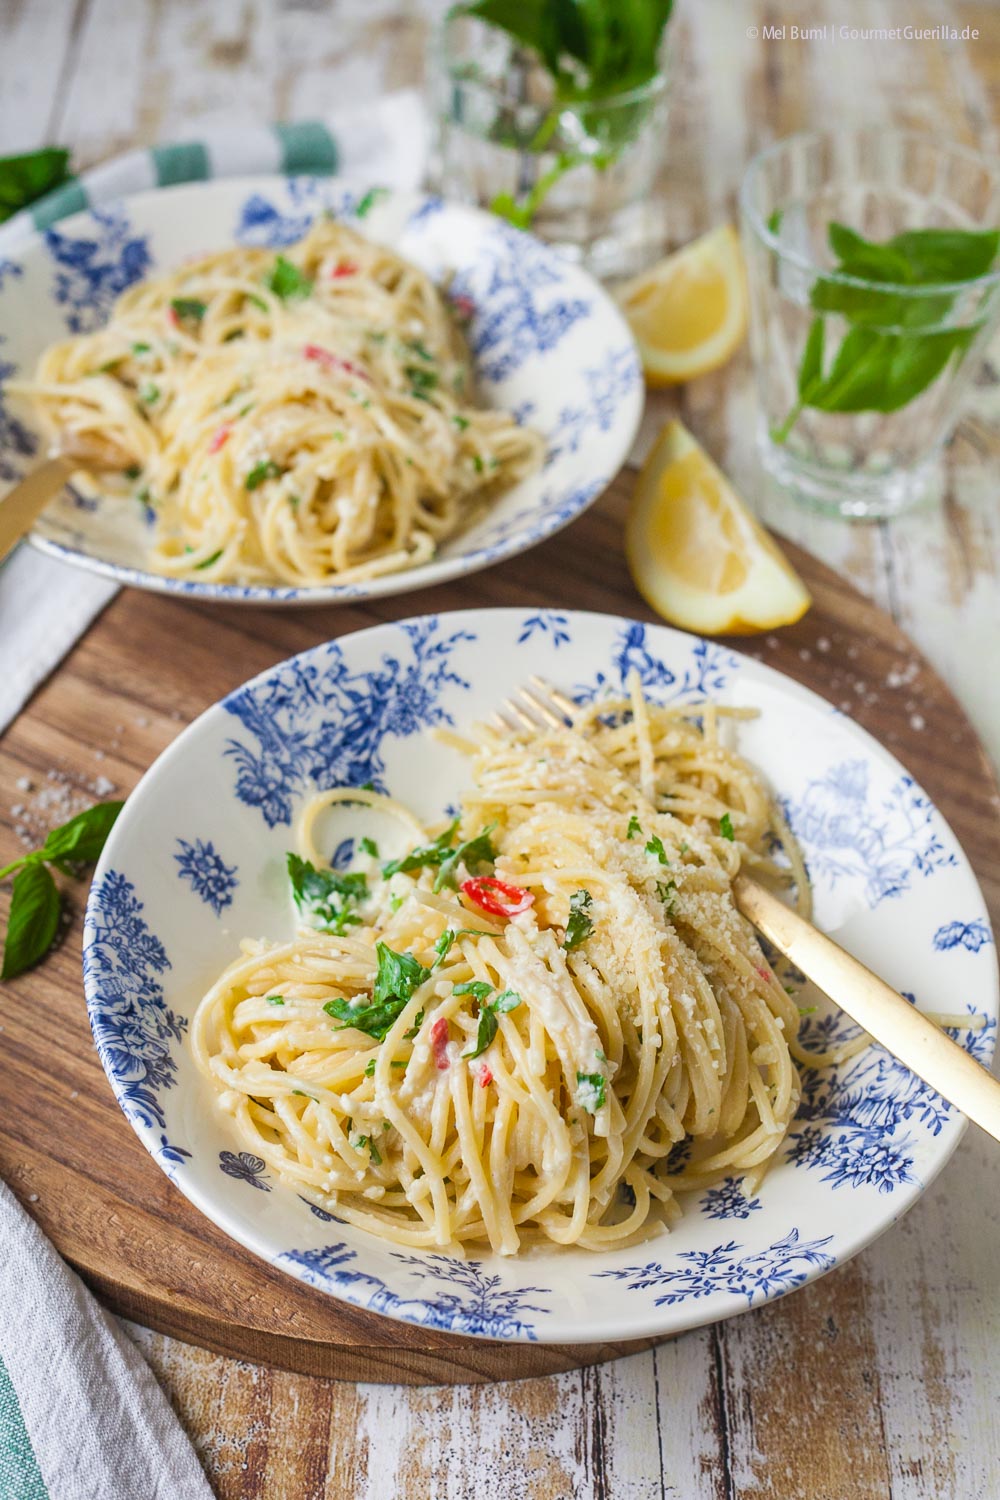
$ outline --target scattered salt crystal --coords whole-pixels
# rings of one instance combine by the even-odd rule
[[[121,735],[124,731],[124,725],[120,724],[115,726],[114,734]]]
[[[178,722],[181,720],[182,716],[179,710],[172,710],[170,716],[172,720]]]
[[[97,749],[94,753],[95,759],[102,762],[105,758],[105,753],[102,749]]]
[[[33,785],[30,779],[26,776],[21,776],[16,782],[16,786],[18,790],[29,792],[33,789]]]
[[[859,647],[853,646],[848,648],[847,655],[852,660],[857,658],[859,654]]]
[[[778,638],[773,634],[766,637],[766,645],[771,649],[776,649],[778,645]]]
[[[913,713],[910,718],[910,727],[916,731],[922,731],[925,727],[926,722],[923,716],[918,713]]]
[[[104,797],[108,795],[116,789],[116,784],[106,777],[102,775],[97,778],[94,783],[94,791],[97,796]]]
[[[69,1097],[72,1101],[79,1097],[79,1091],[74,1089],[70,1093]]]
[[[816,643],[817,650],[824,653],[829,652],[831,644],[829,638],[824,636],[819,638]]]
[[[10,810],[12,816],[16,819],[22,817],[26,811],[22,804],[13,804]]]
[[[39,1193],[32,1193],[28,1195],[28,1201],[33,1203],[39,1201]]]
[[[802,648],[799,652],[800,659],[805,662],[811,660],[812,653],[806,648]]]
[[[148,717],[144,715],[140,715],[135,718],[135,723],[138,727],[142,728],[149,727],[150,721]]]
[[[853,705],[850,700],[845,700],[840,703],[840,708],[843,713],[848,714],[850,713]]]
[[[866,683],[860,680],[856,680],[854,683],[854,692],[860,696],[864,694],[867,689]]]

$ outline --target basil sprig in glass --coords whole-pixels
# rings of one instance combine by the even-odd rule
[[[765,464],[788,488],[822,508],[853,517],[895,515],[921,496],[934,481],[938,452],[954,427],[968,383],[981,364],[980,353],[1000,318],[1000,180],[991,164],[973,153],[916,134],[874,130],[793,137],[759,156],[745,175],[741,199],[752,308],[752,340],[761,409],[760,440]]]

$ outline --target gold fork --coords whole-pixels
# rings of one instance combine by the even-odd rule
[[[61,439],[59,449],[38,465],[23,479],[14,485],[0,501],[0,563],[30,530],[44,509],[60,492],[75,474],[82,474],[94,485],[93,471],[110,468],[122,468],[128,460],[96,439],[79,434],[66,434]]]
[[[982,1065],[882,979],[745,872],[739,872],[732,885],[737,909],[795,966],[870,1035],[960,1111],[1000,1142],[1000,1083]],[[504,702],[504,712],[495,714],[492,722],[506,732],[568,727],[576,710],[570,699],[537,676],[530,677],[530,685]]]

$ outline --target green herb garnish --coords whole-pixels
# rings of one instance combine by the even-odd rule
[[[145,405],[151,405],[156,403],[160,398],[161,392],[159,387],[154,382],[146,382],[139,388],[138,395],[140,401]]]
[[[284,1006],[285,1001],[283,996],[278,995],[276,996],[268,996],[266,1003],[277,1006]]]
[[[416,1015],[413,1026],[403,1033],[404,1040],[411,1040],[416,1037],[425,1018],[425,1012],[422,1008]]]
[[[222,554],[224,549],[219,549],[201,562],[193,566],[195,570],[203,570],[208,568],[218,561]]]
[[[12,862],[0,870],[0,880],[12,874],[14,878],[0,978],[11,979],[37,965],[49,951],[57,934],[62,908],[61,896],[48,866],[53,866],[64,875],[77,875],[79,866],[96,862],[123,804],[117,801],[96,804],[49,832],[42,847]]]
[[[188,320],[200,323],[207,310],[207,303],[199,299],[193,298],[176,298],[171,300],[171,307],[177,318],[181,320]]]
[[[592,896],[586,889],[575,892],[570,899],[570,908],[565,937],[562,946],[564,950],[569,951],[577,947],[589,937],[593,931],[594,924],[588,913],[592,903]]]
[[[415,992],[430,976],[430,972],[410,953],[397,953],[381,941],[375,945],[378,965],[371,1001],[354,1003],[338,997],[326,1003],[323,1008],[328,1014],[344,1023],[339,1029],[354,1028],[382,1041]],[[421,1010],[412,1033],[407,1031],[406,1036],[415,1035],[424,1015]]]
[[[477,1057],[489,1047],[497,1034],[498,1026],[498,1016],[511,1011],[521,1003],[521,997],[517,992],[507,989],[497,995],[495,999],[487,1004],[480,1004],[477,1038],[475,1048],[461,1056],[471,1059]],[[488,993],[492,987],[481,982],[473,982],[468,986],[456,986],[454,993],[470,992],[482,988]]]
[[[382,865],[382,875],[386,879],[397,873],[404,873],[426,867],[438,867],[433,889],[437,892],[446,887],[454,888],[457,884],[456,869],[461,862],[473,875],[484,865],[493,866],[497,855],[490,836],[495,824],[490,825],[472,838],[452,845],[460,821],[457,817],[442,834],[430,844],[416,847],[400,859]]]
[[[313,281],[292,262],[282,255],[278,255],[272,268],[264,279],[264,283],[272,293],[284,301],[306,298],[312,293]]]
[[[483,981],[470,981],[453,986],[453,994],[458,995],[472,995],[480,1004],[485,1001],[494,988],[493,984]]]
[[[363,853],[378,859],[379,853],[377,844],[369,836],[364,836],[359,841],[359,847]]]
[[[729,841],[735,841],[735,833],[730,814],[726,811],[719,820],[719,830],[721,837]]]
[[[578,1088],[576,1096],[576,1102],[589,1113],[594,1114],[606,1104],[606,1077],[600,1073],[594,1073],[590,1074],[577,1072],[577,1078]]]
[[[361,919],[350,907],[368,896],[368,885],[365,875],[358,872],[344,873],[331,869],[318,870],[309,862],[290,851],[287,856],[287,867],[295,903],[306,922],[316,930],[342,934],[347,926],[360,924]]]
[[[280,477],[283,471],[275,461],[268,459],[257,463],[247,474],[244,481],[245,487],[248,491],[253,491],[268,479]]]
[[[634,813],[630,817],[627,830],[627,839],[630,840],[637,836],[641,836],[641,826],[638,818]]]
[[[352,1144],[357,1151],[367,1147],[372,1161],[376,1165],[382,1165],[382,1158],[374,1139],[366,1135],[360,1135]]]
[[[645,852],[655,857],[661,865],[668,865],[670,862],[667,856],[664,846],[660,837],[654,834],[650,837],[645,846]]]
[[[375,187],[366,191],[358,202],[354,211],[355,217],[361,219],[365,218],[380,198],[388,196],[388,188]]]
[[[376,1059],[371,1057],[366,1064],[364,1070],[364,1076],[369,1077],[374,1076],[376,1065]]]

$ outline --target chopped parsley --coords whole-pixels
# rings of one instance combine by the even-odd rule
[[[405,373],[410,381],[410,394],[417,399],[427,400],[431,391],[437,387],[439,378],[436,371],[417,366],[410,365],[405,367]]]
[[[490,835],[496,824],[491,824],[471,839],[452,844],[460,821],[457,817],[442,834],[430,844],[416,847],[400,859],[382,865],[382,875],[386,879],[397,873],[406,873],[426,867],[437,867],[438,873],[434,882],[435,893],[446,887],[456,888],[457,884],[456,868],[462,862],[472,875],[483,865],[493,866],[497,856]]]
[[[469,981],[453,987],[453,994],[458,995],[471,995],[481,1004],[493,992],[494,986],[484,981]]]
[[[266,312],[268,311],[268,305],[266,301],[258,295],[254,293],[245,293],[246,299],[260,310]]]
[[[381,941],[376,944],[378,967],[371,1000],[357,1004],[338,996],[322,1007],[330,1016],[344,1023],[337,1030],[354,1027],[379,1041],[383,1040],[415,992],[430,976],[430,972],[410,953],[397,953]],[[405,1033],[407,1038],[415,1034],[423,1017],[421,1010],[414,1031]]]
[[[414,339],[406,342],[405,346],[423,360],[432,363],[435,359],[420,340]]]
[[[382,1158],[374,1139],[366,1135],[359,1135],[355,1141],[351,1143],[356,1150],[360,1150],[367,1147],[373,1164],[378,1165],[382,1165]]]
[[[719,821],[719,827],[720,835],[729,841],[735,841],[735,834],[730,814],[728,811],[722,815]]]
[[[627,830],[627,839],[630,840],[637,836],[641,836],[641,827],[638,817],[633,813],[630,817]]]
[[[413,1026],[404,1032],[404,1040],[411,1040],[416,1037],[425,1018],[425,1011],[422,1009],[417,1012]]]
[[[350,907],[368,896],[368,886],[366,876],[359,872],[345,874],[332,869],[317,870],[311,863],[290,852],[287,856],[287,867],[296,906],[309,925],[317,930],[342,934],[347,926],[360,924],[361,919]]]
[[[138,395],[140,402],[146,405],[151,405],[156,403],[160,398],[161,392],[159,387],[154,382],[146,382],[139,388]]]
[[[675,881],[671,880],[665,883],[657,881],[656,886],[656,897],[666,905],[668,913],[672,912],[676,897],[677,890]]]
[[[366,191],[355,207],[355,217],[361,219],[365,218],[380,198],[388,195],[388,188],[375,187]]]
[[[466,431],[470,425],[470,420],[462,415],[457,413],[452,415],[452,422],[459,431]]]
[[[482,457],[478,454],[472,455],[472,464],[476,473],[483,474],[485,466]]]
[[[247,474],[244,481],[245,487],[248,491],[253,491],[268,479],[280,477],[283,471],[274,460],[268,459],[257,463]]]
[[[364,836],[359,841],[359,847],[363,853],[375,858],[378,858],[379,853],[377,844],[369,836]]]
[[[589,1113],[594,1114],[606,1104],[606,1077],[600,1073],[594,1073],[590,1074],[577,1072],[577,1078],[578,1088],[576,1096],[576,1102]]]
[[[564,950],[569,951],[577,947],[593,933],[594,924],[588,913],[592,903],[591,893],[585,889],[575,892],[570,899],[570,908],[565,937],[562,946]]]
[[[171,307],[177,318],[181,320],[188,320],[200,323],[204,316],[208,306],[204,301],[194,298],[176,298],[171,301]]]
[[[195,570],[203,570],[208,568],[218,561],[222,555],[223,549],[219,549],[201,562],[195,565]]]
[[[376,1065],[376,1059],[374,1058],[369,1059],[364,1068],[364,1076],[369,1077],[374,1076]]]
[[[667,856],[664,846],[660,837],[654,834],[650,837],[645,846],[645,852],[655,857],[661,865],[668,865],[670,862]]]
[[[266,1003],[271,1005],[282,1006],[285,1004],[284,996],[278,995],[276,996],[268,996]]]
[[[264,283],[272,293],[284,301],[307,298],[311,293],[313,288],[313,280],[307,276],[292,262],[282,255],[278,255],[272,268],[264,279]]]
[[[131,345],[131,351],[132,355],[138,357],[151,351],[151,346],[145,342],[136,342]]]
[[[498,1015],[510,1012],[520,1004],[522,997],[515,991],[508,989],[497,995],[494,1000],[480,1006],[478,1030],[475,1048],[461,1056],[471,1059],[477,1057],[489,1047],[495,1038],[498,1028]],[[454,994],[476,991],[479,999],[478,990],[483,989],[488,993],[492,987],[481,982],[473,982],[468,985],[455,987]]]
[[[125,477],[133,481],[139,478],[142,472],[142,466],[133,464],[127,467],[123,472]]]

